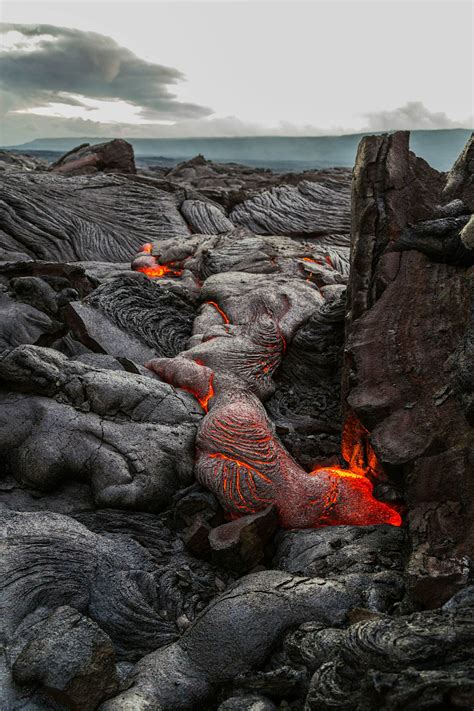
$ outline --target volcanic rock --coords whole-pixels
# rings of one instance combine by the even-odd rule
[[[300,578],[276,571],[267,571],[246,576],[216,599],[183,635],[179,641],[143,658],[134,668],[132,686],[126,691],[103,704],[102,711],[116,711],[127,708],[127,703],[136,709],[146,708],[147,704],[165,711],[178,708],[187,709],[194,708],[211,693],[212,685],[230,681],[238,675],[262,663],[279,635],[290,626],[311,619],[318,619],[326,623],[331,619],[341,624],[350,608],[357,604],[358,594],[347,592],[342,584],[315,579]]]
[[[8,352],[0,362],[0,380],[9,383],[10,393],[1,392],[2,412],[0,427],[0,446],[5,463],[19,480],[43,491],[56,486],[68,476],[87,477],[93,488],[97,505],[158,511],[166,505],[177,488],[190,482],[193,468],[193,448],[196,424],[200,418],[199,409],[188,395],[176,392],[170,386],[139,375],[92,368],[76,361],[70,361],[52,350],[23,346]]]
[[[270,506],[264,510],[255,514],[242,517],[234,521],[223,524],[211,530],[209,534],[209,541],[212,553],[212,557],[215,562],[223,567],[242,572],[248,571],[256,565],[263,559],[266,545],[270,540],[277,527],[278,519],[277,513],[274,507]]]
[[[142,343],[138,339],[131,336],[112,323],[107,317],[96,311],[91,307],[79,302],[72,302],[68,307],[66,314],[67,321],[75,336],[89,348],[96,352],[127,358],[140,363],[144,363],[149,360],[155,355],[154,351]]]
[[[233,224],[245,226],[257,234],[296,235],[314,236],[320,234],[347,233],[350,228],[350,191],[336,191],[321,184],[302,181],[297,187],[283,186],[262,193],[236,206],[230,214],[230,218]]]
[[[23,252],[36,259],[59,261],[92,261],[125,262],[144,242],[165,237],[187,236],[189,231],[170,193],[136,184],[123,177],[102,174],[66,178],[58,174],[16,173],[0,178],[0,247],[8,252]]]
[[[115,139],[106,143],[91,145],[86,143],[78,146],[62,156],[48,168],[53,172],[71,175],[80,175],[93,174],[98,172],[111,173],[136,173],[133,146],[123,139]]]
[[[454,200],[461,200],[469,212],[474,212],[474,134],[473,134],[460,155],[447,175],[442,197],[444,203]]]
[[[181,212],[195,233],[210,234],[219,234],[229,232],[234,229],[234,225],[226,216],[222,209],[202,200],[185,200],[180,207]]]
[[[218,711],[276,711],[276,707],[270,699],[259,695],[252,694],[252,695],[233,696],[229,698],[218,706]]]
[[[115,667],[115,654],[111,640],[93,621],[85,617],[71,607],[65,606],[58,608],[51,614],[33,626],[28,633],[30,640],[19,653],[12,665],[13,679],[20,684],[40,684],[52,698],[77,711],[93,711],[101,701],[117,692],[118,688]]]
[[[446,176],[409,152],[407,134],[367,137],[361,144],[354,173],[351,237],[348,169],[286,174],[234,165],[218,165],[199,157],[178,166],[146,171],[146,175],[82,175],[12,171],[0,181],[0,288],[4,313],[0,359],[0,498],[2,627],[1,708],[47,711],[101,706],[101,711],[144,711],[195,708],[275,708],[335,708],[358,711],[440,708],[467,709],[473,705],[469,658],[472,653],[472,484],[469,472],[474,417],[473,318],[470,325],[472,143]],[[81,151],[62,162],[73,169]]]
[[[48,166],[48,162],[46,160],[33,156],[19,153],[16,151],[0,150],[0,171],[31,171],[46,170]]]
[[[137,339],[146,346],[150,355],[143,357],[148,360],[155,355],[172,357],[185,348],[191,335],[195,311],[192,297],[183,289],[161,281],[153,281],[140,274],[135,273],[110,280],[99,286],[86,301],[87,306],[99,310],[97,316],[103,315],[123,333],[126,338]],[[115,351],[113,355],[122,355]]]
[[[309,711],[336,709],[356,711],[363,711],[368,708],[383,708],[387,710],[433,708],[468,709],[474,700],[474,684],[470,664],[474,650],[474,613],[472,607],[461,607],[451,612],[438,610],[431,612],[419,612],[407,617],[375,619],[357,623],[344,630],[325,630],[311,634],[314,663],[319,667],[312,680],[305,707]]]
[[[203,197],[221,204],[228,211],[238,204],[266,190],[283,185],[296,186],[303,181],[322,184],[336,191],[346,192],[350,189],[351,171],[346,168],[333,168],[311,171],[284,173],[275,172],[269,169],[229,163],[222,164],[205,159],[201,154],[170,169],[156,166],[139,170],[140,175],[155,176],[157,186],[172,192],[183,189],[187,192],[198,189]]]
[[[469,553],[472,548],[472,503],[474,499],[469,461],[472,435],[462,407],[470,399],[459,398],[458,382],[471,383],[469,361],[469,274],[466,262],[451,266],[439,252],[434,252],[420,241],[410,244],[404,239],[406,229],[430,231],[429,222],[442,198],[443,176],[408,151],[408,133],[398,133],[391,136],[366,137],[360,144],[354,173],[351,275],[349,280],[345,372],[347,403],[368,431],[374,451],[385,470],[404,484],[412,552],[408,567],[413,595],[426,605],[437,607],[468,581]],[[465,193],[461,183],[457,183],[456,195]],[[434,234],[432,242],[440,239]]]

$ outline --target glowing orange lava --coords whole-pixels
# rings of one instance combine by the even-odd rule
[[[179,269],[175,269],[167,265],[162,265],[157,263],[156,265],[148,267],[149,266],[139,266],[134,270],[145,274],[149,277],[154,278],[162,277],[168,275],[178,277],[182,275],[183,271]]]
[[[219,306],[216,302],[212,301],[208,301],[204,303],[206,303],[214,307],[220,315],[222,318],[225,324],[230,324],[230,320],[229,319],[225,313]]]
[[[151,254],[153,245],[151,244],[153,243],[146,243],[137,251],[140,253],[144,253]]]
[[[344,521],[344,506],[350,509],[352,519],[354,519],[354,513],[360,512],[360,524],[367,525],[371,523],[384,523],[401,527],[402,519],[400,515],[395,509],[373,497],[373,485],[366,477],[349,470],[341,469],[337,467],[321,467],[309,473],[315,477],[319,476],[330,477],[333,481],[333,485],[328,491],[324,499],[324,514],[321,520],[322,525],[338,525],[342,523],[340,519],[341,515]],[[339,517],[331,518],[331,511],[337,505],[339,510]],[[310,500],[309,504],[318,504],[320,499]]]
[[[209,401],[214,397],[215,393],[213,383],[213,379],[214,375],[212,372],[209,379],[208,390],[204,395],[200,395],[197,391],[189,387],[180,385],[180,388],[193,395],[207,414],[209,406]]]

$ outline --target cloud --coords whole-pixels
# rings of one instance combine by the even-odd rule
[[[164,120],[169,121],[203,117],[213,113],[210,109],[199,105],[178,101],[169,88],[184,79],[184,75],[176,69],[143,60],[111,38],[100,34],[49,25],[28,25],[3,23],[0,27],[1,32],[17,38],[10,50],[0,52],[0,80],[4,96],[4,111],[25,110],[61,103],[79,106],[81,96],[99,100],[122,100],[138,108],[143,119],[156,121]]]
[[[0,24],[0,32],[5,40],[0,51],[0,83],[1,145],[16,145],[41,137],[128,137],[133,138],[237,136],[303,136],[334,135],[381,131],[469,127],[473,121],[455,122],[443,112],[433,112],[420,101],[413,101],[394,109],[366,113],[359,117],[357,126],[334,126],[330,128],[311,125],[297,125],[283,121],[272,126],[257,122],[244,121],[234,116],[214,116],[209,108],[179,101],[171,89],[185,78],[178,69],[143,60],[108,36],[50,25]],[[110,115],[117,116],[116,122],[108,121]]]
[[[390,110],[366,113],[362,115],[368,120],[367,130],[374,131],[410,130],[423,129],[440,129],[463,128],[469,126],[469,121],[459,122],[454,121],[448,117],[446,113],[442,112],[432,112],[420,101],[411,101],[400,107]]]

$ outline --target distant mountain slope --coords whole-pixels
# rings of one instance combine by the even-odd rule
[[[352,167],[358,143],[365,134],[351,134],[340,136],[295,137],[260,137],[256,136],[229,138],[127,139],[132,143],[137,157],[154,157],[166,159],[188,159],[200,153],[210,160],[224,162],[237,162],[283,170],[299,170],[307,168],[322,168],[332,166]],[[428,130],[412,131],[410,146],[413,151],[427,160],[431,165],[439,170],[448,170],[469,138],[471,131],[467,129],[453,129],[449,130]],[[70,138],[44,138],[35,140],[20,146],[10,147],[23,151],[33,150],[65,152],[82,143],[99,143],[111,139],[102,137],[74,137]]]

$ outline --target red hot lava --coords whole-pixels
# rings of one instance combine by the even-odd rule
[[[170,359],[156,359],[146,364],[166,381],[193,394],[206,413],[199,427],[196,443],[195,471],[197,480],[215,494],[230,518],[258,512],[273,502],[278,512],[280,523],[284,528],[303,528],[333,525],[371,525],[384,523],[398,526],[402,523],[399,513],[373,496],[373,485],[367,475],[374,476],[380,469],[368,439],[368,434],[355,418],[349,418],[344,431],[343,455],[349,465],[348,470],[332,466],[322,467],[307,474],[292,457],[275,435],[258,393],[267,392],[260,384],[278,368],[286,348],[286,341],[279,322],[270,309],[266,308],[244,328],[244,337],[239,333],[239,348],[234,350],[229,336],[224,338],[221,350],[215,348],[217,335],[209,346],[206,340],[199,345],[199,357],[191,358],[191,353]],[[145,245],[140,256],[135,260],[134,268],[154,276],[160,276],[173,270],[171,265],[159,265],[151,253],[151,245]],[[226,326],[231,323],[229,317],[215,301],[206,302],[217,310]],[[136,263],[150,258],[155,264]]]
[[[164,276],[177,277],[181,276],[184,270],[177,268],[173,262],[166,264],[160,264],[155,256],[152,255],[152,251],[153,247],[152,243],[145,243],[139,250],[138,256],[132,261],[132,270],[146,274],[149,278],[159,278]]]

